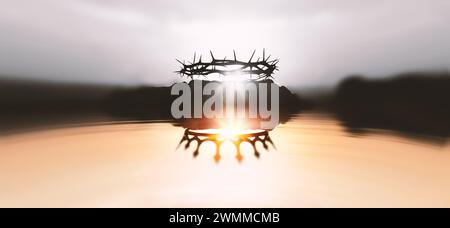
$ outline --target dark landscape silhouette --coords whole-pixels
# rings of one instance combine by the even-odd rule
[[[403,133],[420,134],[446,138],[450,136],[450,77],[449,73],[407,73],[383,79],[365,79],[359,76],[351,77],[343,81],[338,87],[331,103],[331,110],[335,113],[337,117],[351,132],[362,133],[367,129],[381,129],[398,131]]]
[[[426,135],[446,140],[449,136],[450,130],[450,76],[448,72],[437,73],[433,72],[423,73],[417,72],[391,76],[381,79],[366,79],[362,76],[355,76],[349,77],[340,83],[334,91],[330,91],[325,97],[314,97],[306,99],[292,93],[284,86],[280,86],[280,122],[287,122],[292,115],[304,111],[313,110],[331,113],[351,132],[355,134],[362,134],[368,129],[381,129],[395,131],[403,134]],[[1,132],[5,133],[25,129],[30,129],[36,126],[46,127],[63,123],[81,123],[101,121],[114,121],[131,120],[142,121],[161,120],[171,122],[178,126],[192,127],[192,122],[180,120],[174,121],[170,114],[171,101],[176,97],[170,95],[170,87],[158,87],[144,86],[136,88],[114,86],[76,85],[72,84],[6,79],[1,79],[0,84],[0,114]],[[198,122],[193,124],[198,127]],[[205,126],[209,126],[206,120]]]
[[[143,121],[160,120],[173,122],[177,125],[189,124],[183,120],[173,120],[170,111],[171,103],[177,97],[170,94],[171,87],[158,87],[144,86],[135,88],[73,84],[67,84],[48,82],[16,80],[11,79],[0,81],[0,104],[1,108],[0,112],[1,132],[7,132],[28,129],[38,126],[46,127],[46,126],[70,123],[87,123],[99,121]],[[309,108],[311,104],[292,93],[285,87],[280,87],[280,117],[282,122],[286,122],[290,115],[297,113],[303,109]],[[274,81],[266,80],[259,83],[271,83]],[[193,87],[193,80],[188,84]],[[209,82],[203,81],[203,85]]]

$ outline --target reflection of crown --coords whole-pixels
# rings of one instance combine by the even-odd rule
[[[223,135],[219,133],[198,131],[186,129],[184,134],[178,146],[186,142],[185,149],[188,149],[194,141],[197,142],[194,153],[193,152],[194,158],[198,156],[201,145],[205,142],[211,142],[215,143],[216,150],[214,158],[215,162],[219,162],[221,158],[220,150],[221,146],[224,142],[228,141],[234,144],[236,148],[236,158],[240,163],[243,159],[240,147],[243,142],[247,142],[252,146],[254,154],[258,159],[260,156],[255,143],[260,142],[265,150],[269,150],[269,142],[275,149],[275,146],[270,137],[268,131],[264,130],[248,132],[239,134],[235,134],[231,137],[223,137]]]
[[[194,76],[201,76],[206,77],[212,74],[217,74],[225,76],[230,75],[237,73],[244,75],[256,76],[255,80],[266,79],[273,78],[274,71],[278,69],[277,65],[279,61],[278,59],[270,60],[270,56],[266,57],[265,50],[263,50],[263,54],[262,59],[258,58],[256,61],[252,61],[255,54],[256,50],[255,50],[248,61],[239,61],[236,56],[236,53],[233,51],[234,58],[230,60],[225,57],[224,59],[216,59],[211,51],[210,53],[212,60],[209,62],[203,62],[201,55],[198,61],[196,59],[196,55],[195,53],[193,61],[187,64],[178,60],[177,60],[182,66],[180,70],[175,72],[181,75],[189,77],[194,80]]]

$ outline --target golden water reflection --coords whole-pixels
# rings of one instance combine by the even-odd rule
[[[225,149],[230,151],[231,150],[235,151],[235,159],[241,163],[244,158],[243,153],[247,153],[252,152],[256,158],[259,158],[261,154],[257,144],[260,144],[265,151],[269,151],[269,146],[276,148],[267,130],[244,130],[224,128],[222,129],[212,129],[198,130],[186,129],[178,146],[183,146],[186,151],[191,147],[194,147],[193,156],[196,157],[199,155],[201,149],[215,152],[214,157],[215,162],[219,162],[222,157],[221,152]],[[225,143],[231,143],[235,148],[224,148]],[[213,143],[208,148],[207,144],[208,142]]]
[[[192,158],[192,147],[189,152],[175,150],[185,129],[166,123],[130,123],[61,129],[37,132],[0,138],[0,207],[7,207],[450,207],[450,147],[411,140],[388,132],[378,131],[359,137],[349,134],[334,118],[313,114],[305,114],[296,117],[270,132],[270,137],[277,146],[277,151],[264,153],[261,159],[255,159],[251,153],[241,151],[245,159],[242,163],[236,162],[232,143],[224,143],[221,163],[212,162],[215,150],[201,151],[196,159]]]

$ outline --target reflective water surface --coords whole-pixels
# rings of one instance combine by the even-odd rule
[[[0,137],[0,206],[5,207],[221,207],[443,207],[450,207],[450,147],[446,144],[438,144],[415,140],[385,131],[372,131],[364,135],[352,135],[333,118],[318,114],[304,114],[295,117],[290,121],[267,133],[273,143],[267,143],[267,150],[262,142],[254,142],[259,155],[255,157],[255,151],[252,143],[242,141],[238,160],[236,147],[232,140],[225,140],[220,145],[220,158],[217,162],[217,144],[213,141],[204,141],[195,157],[196,146],[186,147],[184,142],[177,148],[186,131],[169,123],[126,123],[79,127],[43,131]],[[232,134],[217,133],[216,137],[233,137]]]

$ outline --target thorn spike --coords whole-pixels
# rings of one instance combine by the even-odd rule
[[[251,62],[256,52],[256,51],[255,49],[249,61],[249,64]]]
[[[183,65],[184,65],[183,62],[179,61],[181,60],[175,59],[176,61]]]

